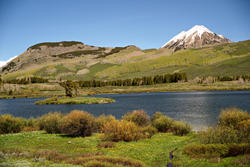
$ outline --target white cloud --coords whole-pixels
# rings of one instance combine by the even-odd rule
[[[18,56],[14,56],[16,57],[13,57],[6,61],[0,61],[0,67],[2,67],[8,63],[9,62],[16,58]]]

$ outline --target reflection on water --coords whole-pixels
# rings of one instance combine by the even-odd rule
[[[116,103],[106,104],[90,104],[45,105],[34,105],[35,101],[42,98],[20,99],[6,99],[0,100],[0,114],[11,114],[13,115],[27,118],[32,117],[38,117],[49,112],[58,112],[67,113],[75,109],[84,110],[89,112],[96,116],[103,114],[111,114],[119,118],[127,112],[137,109],[143,109],[150,115],[156,112],[161,112],[177,120],[185,121],[191,123],[196,130],[207,126],[211,126],[215,124],[221,109],[229,107],[238,107],[245,110],[250,111],[250,91],[218,91],[214,92],[179,92],[157,93],[148,93],[126,94],[98,95],[96,97],[110,97],[115,99]]]

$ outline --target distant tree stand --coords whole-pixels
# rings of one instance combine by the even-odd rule
[[[70,80],[65,81],[67,82],[60,82],[59,85],[63,87],[65,90],[65,95],[69,97],[73,97],[73,89],[75,88],[74,83]]]
[[[2,87],[4,83],[3,82],[1,74],[0,77],[0,92],[2,89]]]

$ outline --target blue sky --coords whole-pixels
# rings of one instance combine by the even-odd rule
[[[6,60],[22,53],[30,46],[42,42],[67,41],[71,40],[80,41],[86,44],[101,46],[118,46],[135,45],[143,49],[150,48],[159,48],[175,35],[183,30],[187,30],[196,25],[204,25],[212,31],[216,33],[221,34],[235,42],[250,39],[250,0],[209,0],[205,1],[199,0],[0,0],[0,60]]]

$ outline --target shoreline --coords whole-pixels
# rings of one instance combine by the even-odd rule
[[[198,92],[202,91],[207,92],[227,91],[250,91],[250,88],[246,89],[213,89],[215,90],[207,89],[203,89],[185,90],[176,90],[158,91],[138,91],[120,92],[108,92],[100,93],[89,95],[84,95],[86,94],[80,95],[84,97],[89,97],[97,95],[104,95],[121,94],[127,94],[144,93],[165,93],[182,92]],[[13,99],[28,98],[26,99],[33,98],[51,98],[51,96],[44,96],[40,95],[34,96],[25,96],[19,95],[21,96],[5,96],[1,97],[0,95],[0,100],[3,99]],[[58,97],[62,97],[65,95],[58,95]]]
[[[82,96],[103,95],[108,94],[119,94],[142,93],[150,93],[159,92],[157,93],[166,92],[185,92],[208,91],[250,91],[250,82],[240,83],[229,81],[227,82],[219,82],[208,84],[195,84],[186,82],[184,83],[159,84],[155,85],[135,86],[116,86],[96,87],[80,88],[79,91],[79,95]],[[22,95],[20,91],[19,94],[7,95],[0,95],[0,99],[5,99],[26,98],[47,98],[55,96],[64,96],[64,92],[63,89],[59,90],[54,90],[46,91],[46,92],[41,88],[38,87],[38,92],[37,92],[33,94],[24,92]],[[29,85],[25,85],[27,90],[30,90]]]

